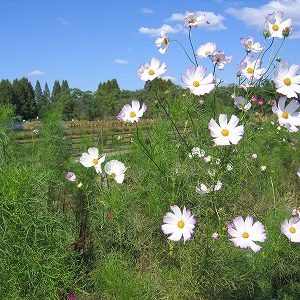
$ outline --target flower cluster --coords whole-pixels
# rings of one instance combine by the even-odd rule
[[[254,222],[253,217],[248,215],[244,220],[242,216],[239,216],[234,218],[232,222],[227,225],[227,231],[230,236],[230,240],[236,247],[243,248],[249,248],[255,252],[260,251],[262,247],[254,242],[265,242],[267,237],[265,226],[259,221]],[[173,241],[179,241],[183,236],[184,243],[191,238],[194,233],[194,229],[196,224],[196,220],[189,210],[184,207],[182,213],[178,206],[175,205],[170,207],[173,213],[169,212],[164,216],[163,221],[164,224],[161,227],[163,233],[167,235],[172,234],[167,238]],[[287,236],[287,237],[291,242],[300,243],[300,217],[292,217],[291,219],[283,221],[281,225],[281,233]],[[220,234],[214,233],[212,238],[218,239]]]
[[[199,96],[212,92],[218,85],[215,72],[217,67],[220,71],[232,60],[232,56],[226,56],[223,51],[219,50],[217,45],[212,42],[207,42],[197,48],[193,54],[195,62],[188,56],[189,60],[193,63],[181,77],[183,85],[190,90],[191,94]],[[272,110],[278,117],[279,126],[285,126],[290,132],[297,132],[300,124],[299,102],[293,99],[286,105],[287,98],[297,98],[300,91],[300,75],[296,75],[300,68],[297,64],[288,68],[288,63],[276,58],[277,66],[274,76],[274,81],[277,92],[283,95],[277,102],[273,100]],[[270,66],[263,68],[261,58],[268,49],[265,50],[261,43],[254,40],[253,36],[246,36],[240,40],[242,46],[247,53],[240,63],[237,77],[239,81],[239,86],[248,89],[258,84],[270,75]],[[236,247],[245,248],[251,248],[255,253],[262,248],[256,242],[264,242],[266,238],[266,231],[264,225],[258,221],[254,222],[253,217],[248,216],[244,219],[239,215],[228,226],[228,232],[231,241]],[[238,116],[232,115],[229,120],[226,114],[220,114],[217,123],[213,117],[209,122],[208,127],[215,146],[226,146],[237,145],[244,135],[245,127]],[[171,209],[173,213],[167,213],[163,220],[162,231],[173,241],[178,241],[183,237],[184,242],[191,238],[196,224],[195,217],[184,207],[182,213],[178,206],[174,205]],[[289,36],[292,30],[292,24],[290,19],[283,21],[283,12],[277,11],[267,16],[264,31],[264,37],[279,38],[284,38]],[[167,68],[164,63],[160,66],[160,62],[153,58],[150,64],[143,64],[138,70],[138,75],[141,80],[152,80],[163,73]],[[247,97],[233,94],[234,105],[245,114],[251,109],[253,104],[261,106],[265,105],[266,100],[247,93]],[[300,242],[298,218],[294,217],[289,220],[285,220],[281,226],[281,232],[287,236],[292,242]],[[187,12],[185,16],[185,25],[191,30],[206,22],[204,16],[194,12]],[[223,183],[216,179],[213,184],[207,185],[200,183],[196,190],[198,194],[203,195],[222,190]],[[156,39],[155,43],[160,53],[165,54],[170,44],[171,39],[163,31],[160,37]],[[194,147],[189,154],[189,158],[200,157],[206,164],[211,164],[212,160],[211,156],[205,156],[205,151],[198,147]],[[209,74],[204,66],[199,65],[197,59],[207,58],[211,60],[214,70]],[[215,175],[215,170],[208,170],[212,179]],[[255,161],[259,156],[254,152],[251,157]],[[232,170],[233,166],[227,163],[226,170]],[[215,232],[212,238],[217,239],[221,236]],[[265,171],[267,167],[261,165],[261,171]],[[215,164],[221,164],[221,160],[216,160]],[[128,122],[128,119],[117,117]],[[254,58],[254,54],[258,54],[258,58]],[[300,178],[300,171],[297,171]],[[133,108],[128,107],[128,111]]]
[[[94,148],[89,148],[87,153],[83,153],[80,158],[80,163],[87,168],[94,167],[95,170],[97,174],[102,174],[102,169],[101,164],[105,162],[106,155],[104,155],[100,157],[98,148],[92,147]],[[117,160],[111,160],[105,164],[104,169],[105,173],[115,180],[117,183],[121,183],[124,181],[126,168],[124,164],[121,162]]]

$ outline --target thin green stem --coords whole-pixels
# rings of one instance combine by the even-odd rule
[[[194,66],[195,64],[195,63],[191,58],[185,48],[182,44],[182,43],[177,40],[169,40],[172,41],[177,42],[181,47],[185,53],[189,60]]]
[[[189,27],[189,40],[193,53],[193,54],[195,61],[196,66],[198,67],[198,64],[194,48],[191,38],[191,27]]]
[[[272,59],[270,64],[269,65],[267,69],[260,79],[258,81],[256,85],[259,85],[264,77],[265,74],[267,74],[271,67],[273,63],[279,52],[282,47],[285,40],[285,37],[284,37],[280,45]]]

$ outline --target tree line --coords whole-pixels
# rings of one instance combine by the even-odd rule
[[[152,81],[147,81],[142,89],[133,91],[129,90],[121,90],[116,79],[109,80],[105,82],[100,82],[96,91],[83,91],[77,88],[70,88],[67,80],[55,81],[51,93],[47,82],[42,89],[40,82],[36,80],[35,89],[27,78],[22,78],[11,81],[5,79],[0,82],[0,106],[7,104],[13,105],[16,117],[20,120],[30,120],[43,117],[50,109],[56,109],[60,111],[64,120],[80,119],[91,120],[114,118],[118,113],[124,104],[129,103],[135,99],[145,102],[151,109],[147,113],[149,117],[156,117],[160,112],[157,102],[157,90],[161,96],[180,97],[184,95],[194,98],[196,102],[200,100],[199,97],[190,94],[188,90],[176,85],[170,80],[165,80],[158,78]],[[255,87],[255,94],[267,100],[276,96],[276,92],[273,82],[266,80],[261,87]],[[233,85],[228,85],[218,87],[218,100],[220,104],[229,105],[227,100],[234,92]],[[206,103],[213,102],[211,92],[200,99],[205,99]]]
[[[78,119],[84,119],[91,120],[107,118],[114,118],[125,103],[129,103],[131,100],[135,99],[146,102],[149,106],[150,102],[154,103],[154,87],[164,92],[172,90],[178,92],[182,89],[168,80],[159,79],[146,83],[143,89],[133,91],[127,90],[121,90],[116,79],[109,80],[105,82],[100,82],[96,91],[83,91],[77,88],[70,88],[67,80],[62,80],[61,84],[57,79],[54,83],[51,92],[47,83],[47,81],[42,89],[40,82],[37,80],[34,89],[31,83],[26,77],[20,79],[16,79],[11,82],[7,79],[0,80],[0,105],[8,104],[13,105],[16,117],[21,120],[30,120],[43,117],[48,110],[53,109],[57,109],[61,111],[62,115],[65,120]]]

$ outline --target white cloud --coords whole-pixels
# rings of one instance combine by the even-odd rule
[[[171,80],[172,82],[176,82],[177,80],[175,77],[167,75],[165,75],[161,77],[162,79],[168,81],[166,80]]]
[[[226,26],[224,24],[225,17],[221,15],[217,15],[212,12],[202,11],[197,11],[198,14],[202,15],[204,14],[205,15],[205,19],[210,23],[208,24],[200,24],[199,27],[200,27],[207,30],[225,30],[226,28]],[[179,13],[173,13],[170,18],[165,21],[178,21],[183,22],[185,17],[185,14]]]
[[[46,73],[43,71],[38,70],[34,70],[32,71],[27,73],[28,78],[30,76],[44,76]]]
[[[63,25],[66,26],[70,24],[70,22],[66,20],[66,19],[62,17],[58,17],[57,20],[59,22]]]
[[[140,27],[139,30],[140,33],[153,36],[158,36],[163,31],[168,34],[170,33],[173,34],[183,32],[187,31],[186,30],[181,24],[178,24],[173,27],[167,24],[163,24],[161,27],[157,28]]]
[[[152,14],[155,12],[151,9],[147,8],[142,8],[141,11],[142,14]]]
[[[114,62],[120,64],[128,64],[129,62],[129,61],[122,59],[115,59]]]
[[[300,25],[300,13],[299,15],[300,7],[300,0],[273,0],[268,2],[268,3],[258,7],[244,7],[240,9],[234,8],[229,8],[225,10],[225,12],[244,22],[245,24],[250,26],[254,26],[260,29],[262,29],[264,26],[265,19],[267,15],[272,13],[275,11],[280,10],[284,12],[284,19],[291,18],[293,25]]]

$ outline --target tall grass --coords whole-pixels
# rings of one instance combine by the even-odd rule
[[[190,96],[174,98],[165,95],[161,100],[172,120],[168,118],[154,122],[148,129],[137,128],[130,151],[116,154],[108,154],[106,160],[118,159],[128,167],[124,183],[120,185],[110,178],[97,175],[92,168],[84,168],[77,159],[72,159],[64,140],[64,129],[57,114],[51,113],[46,117],[40,130],[42,138],[38,143],[33,139],[30,149],[15,143],[7,121],[10,117],[10,110],[1,110],[1,147],[4,154],[0,167],[0,209],[1,217],[0,222],[2,237],[0,241],[0,294],[3,299],[66,299],[69,291],[75,291],[79,299],[146,299],[298,299],[300,295],[300,275],[297,265],[300,258],[298,246],[290,242],[280,232],[280,223],[290,216],[291,208],[299,206],[299,179],[294,172],[300,164],[299,155],[299,133],[292,135],[284,129],[279,130],[270,123],[275,120],[269,112],[263,119],[249,114],[244,137],[238,145],[223,148],[213,147],[207,126],[213,107],[208,97],[204,97],[205,104],[201,106]],[[267,232],[267,241],[261,244],[263,249],[256,254],[249,249],[236,249],[228,240],[226,224],[238,215],[251,215],[265,225]],[[168,241],[161,231],[162,219],[171,204],[189,208],[198,220],[194,237],[185,244]],[[220,179],[223,184],[221,191],[201,196],[194,191],[201,181],[208,185]],[[207,164],[200,157],[189,158],[190,149],[197,146],[202,147],[213,160]],[[77,177],[77,182],[69,182],[64,178],[67,171],[73,171]],[[84,152],[91,146],[91,140],[84,138],[81,147]],[[229,111],[228,107],[219,102],[218,110]],[[178,134],[173,124],[185,128]],[[213,232],[219,233],[219,240],[212,239]],[[225,168],[229,163],[234,167],[230,171]],[[251,157],[254,152],[259,157],[255,160]],[[260,170],[264,164],[267,170]]]

